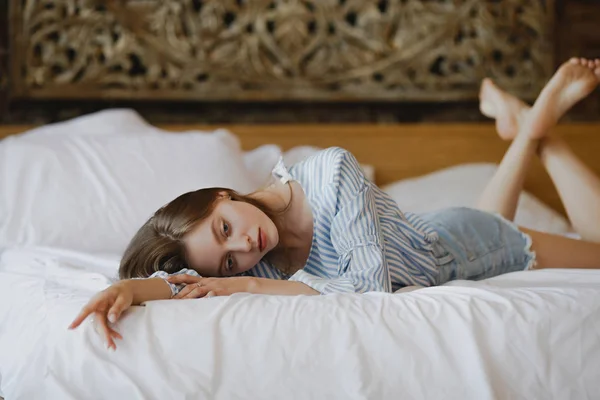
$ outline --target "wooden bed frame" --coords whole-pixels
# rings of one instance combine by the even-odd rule
[[[264,144],[277,144],[285,150],[298,145],[310,145],[322,147],[341,146],[354,153],[361,162],[371,164],[375,167],[377,183],[381,185],[395,181],[432,172],[436,170],[458,164],[476,162],[499,162],[508,146],[507,142],[501,141],[496,134],[493,124],[467,124],[377,125],[364,124],[354,125],[225,125],[219,127],[228,129],[240,138],[243,148],[248,150]],[[600,124],[565,124],[556,128],[554,133],[562,135],[581,159],[600,175]],[[538,160],[533,163],[526,182],[526,189],[550,206],[564,214],[564,209],[551,181]],[[167,125],[160,128],[175,132],[189,130],[212,130],[217,126],[197,125]],[[30,126],[0,126],[0,138],[19,133],[31,128]]]

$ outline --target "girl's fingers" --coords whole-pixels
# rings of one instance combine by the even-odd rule
[[[199,287],[198,286],[197,284],[188,284],[175,296],[174,297],[175,299],[179,299],[183,298],[192,291]]]
[[[69,329],[74,329],[78,327],[89,315],[97,309],[98,302],[97,301],[93,301],[84,306],[80,312],[68,328]]]
[[[208,292],[210,292],[208,288],[204,286],[200,287],[197,286],[187,294],[184,298],[188,299],[199,298],[206,296]]]
[[[194,288],[191,286],[186,286],[180,290],[178,294],[173,297],[175,299],[179,299],[184,298],[182,297],[186,295]]]
[[[118,333],[118,332],[113,329],[109,327],[109,328],[111,335],[112,336],[121,340],[124,338]]]
[[[169,276],[165,279],[171,283],[178,284],[187,284],[196,283],[200,282],[203,278],[191,275],[185,274],[181,274],[177,275],[173,275]]]
[[[112,348],[114,351],[116,348],[116,346],[112,338],[111,332],[112,330],[108,325],[106,317],[103,313],[99,312],[95,312],[95,315],[98,321],[104,332],[106,339],[108,348]]]
[[[113,305],[110,309],[108,313],[108,319],[111,323],[115,323],[120,317],[122,313],[128,306],[126,300],[124,296],[121,295],[117,297],[117,298]]]

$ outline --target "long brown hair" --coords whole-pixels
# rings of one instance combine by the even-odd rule
[[[199,223],[205,219],[211,214],[223,192],[227,193],[233,201],[242,201],[250,204],[260,209],[279,227],[275,217],[278,212],[270,209],[263,203],[248,195],[242,195],[231,189],[213,187],[186,193],[178,197],[160,209],[138,230],[125,251],[120,264],[119,275],[120,279],[140,278],[147,277],[160,270],[170,273],[176,272],[184,268],[189,268],[183,240],[186,235]]]

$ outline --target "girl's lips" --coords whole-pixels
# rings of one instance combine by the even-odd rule
[[[263,231],[259,227],[259,248],[261,252],[265,250],[267,242],[266,237]]]

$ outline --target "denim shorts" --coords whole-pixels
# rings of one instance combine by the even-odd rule
[[[440,269],[436,284],[440,285],[452,280],[480,280],[511,272],[527,270],[533,268],[535,264],[535,253],[531,251],[531,240],[530,236],[520,231],[515,224],[498,215],[470,208],[450,208],[434,212],[419,214],[439,234],[439,239],[433,246],[433,251]]]

